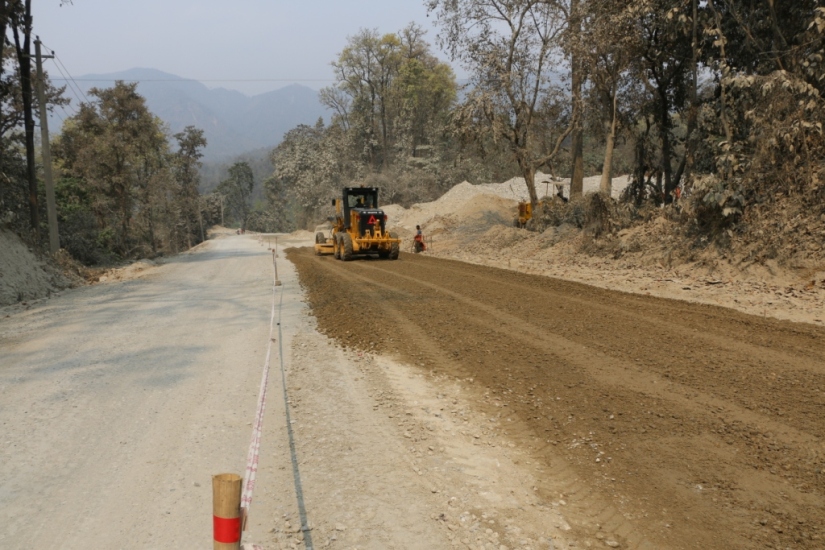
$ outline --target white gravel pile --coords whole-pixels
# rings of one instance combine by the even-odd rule
[[[453,216],[462,209],[473,199],[481,195],[487,195],[512,200],[514,208],[516,202],[530,200],[524,178],[516,177],[502,183],[488,183],[475,185],[465,181],[456,185],[436,201],[414,204],[408,210],[398,205],[389,205],[382,207],[389,218],[390,228],[413,232],[416,225],[426,226],[437,218]],[[539,197],[556,194],[555,186],[561,186],[565,196],[569,196],[569,179],[554,179],[540,172],[536,176],[536,186]],[[629,176],[621,176],[613,179],[612,197],[617,198],[629,182]],[[593,176],[584,179],[584,193],[596,192],[599,188],[601,176]]]

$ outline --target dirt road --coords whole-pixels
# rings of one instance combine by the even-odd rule
[[[824,548],[825,538],[825,330],[818,327],[755,317],[719,308],[607,291],[568,282],[406,254],[398,261],[341,261],[313,256],[311,249],[290,250],[321,331],[378,364],[368,379],[378,384],[392,368],[380,365],[386,356],[414,367],[410,375],[427,383],[432,401],[419,401],[410,416],[417,423],[404,429],[414,448],[444,450],[422,460],[427,472],[449,472],[460,451],[445,449],[444,440],[467,445],[477,463],[496,459],[500,478],[491,480],[497,497],[477,487],[458,495],[456,525],[472,524],[480,502],[494,509],[497,525],[517,525],[518,531],[494,529],[506,548],[519,548],[525,542],[563,546],[650,548]],[[376,386],[374,397],[377,412],[396,399],[401,383],[392,394]],[[462,545],[486,547],[470,532],[455,539]],[[500,474],[503,457],[509,460],[509,472]],[[462,405],[450,398],[461,394]]]

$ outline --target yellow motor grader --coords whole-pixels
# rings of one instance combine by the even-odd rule
[[[532,219],[532,204],[528,201],[523,202],[518,202],[518,214],[514,221],[514,226],[518,228],[524,228],[529,220]]]
[[[378,187],[345,187],[341,198],[333,199],[332,203],[336,211],[336,216],[329,219],[333,224],[329,238],[322,232],[316,233],[315,249],[316,255],[333,254],[335,258],[348,261],[357,255],[373,255],[394,260],[399,257],[401,239],[386,229],[387,217],[378,206]]]

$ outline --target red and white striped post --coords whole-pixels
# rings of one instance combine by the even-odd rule
[[[235,474],[221,474],[213,476],[213,550],[240,550],[242,521],[240,505],[242,485],[242,478]]]

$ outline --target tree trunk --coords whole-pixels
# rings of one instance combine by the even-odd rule
[[[733,135],[727,114],[727,104],[725,79],[729,70],[726,61],[725,36],[722,31],[722,21],[720,15],[711,2],[709,5],[713,13],[717,31],[720,39],[721,71],[721,75],[719,84],[720,88],[720,97],[719,101],[720,115],[728,146],[732,145]],[[730,178],[732,175],[729,162],[726,162],[725,173],[725,178]]]
[[[382,140],[382,153],[381,166],[384,167],[388,164],[388,139],[387,118],[385,102],[385,96],[382,96],[381,101],[381,118]]]
[[[576,43],[578,39],[581,27],[581,20],[578,13],[579,7],[579,0],[571,0],[570,8],[571,55],[571,69],[573,112],[575,123],[571,138],[572,167],[570,197],[583,195],[583,133],[582,112],[583,108],[582,95],[583,74]]]
[[[692,0],[693,15],[692,36],[692,78],[689,91],[690,103],[688,115],[685,142],[685,151],[674,178],[674,185],[678,187],[682,181],[683,177],[688,178],[691,173],[694,161],[695,141],[693,134],[697,125],[698,109],[698,0]]]
[[[9,9],[8,0],[0,0],[0,37],[4,37],[0,42],[0,60],[4,59],[3,55],[5,47],[5,38],[9,20]],[[2,79],[4,64],[0,62],[0,81]],[[2,100],[1,96],[0,100]]]
[[[613,99],[613,107],[612,119],[610,125],[610,129],[607,135],[607,141],[605,149],[605,155],[600,183],[600,192],[608,196],[612,196],[612,162],[615,145],[615,140],[617,125],[617,102],[618,94],[614,92]]]
[[[20,72],[24,117],[27,168],[30,214],[30,223],[35,235],[39,235],[39,217],[35,152],[33,109],[33,94],[31,78],[31,51],[30,53],[32,19],[31,14],[31,0],[26,0],[24,18],[22,27],[24,35],[22,45],[20,39],[18,25],[13,25],[13,30]]]
[[[519,163],[528,191],[531,204],[534,210],[538,204],[538,199],[535,184],[535,176],[536,170],[526,158],[522,159],[520,157]]]
[[[7,0],[0,0],[0,37],[4,37],[0,41],[0,60],[4,60],[5,42],[6,42],[5,38],[9,20],[9,8]],[[2,203],[4,198],[4,190],[6,178],[4,174],[3,180],[0,180],[0,203]],[[0,81],[2,81],[4,63],[0,62]],[[0,94],[0,104],[5,103],[5,98],[4,94]],[[0,164],[2,164],[2,151],[0,148]],[[5,92],[4,86],[0,91]]]
[[[660,173],[664,175],[664,189],[660,184],[659,189],[663,191],[664,197],[661,197],[665,204],[669,204],[672,199],[671,193],[675,187],[672,180],[672,171],[671,162],[672,154],[669,130],[670,123],[669,112],[669,103],[667,99],[667,91],[664,89],[660,89],[660,134],[662,151],[661,168]]]
[[[776,57],[778,69],[794,71],[792,56],[787,55],[789,46],[779,26],[774,3],[774,0],[764,0],[769,10],[771,19],[771,26],[774,37],[774,51],[779,52]],[[789,60],[788,64],[783,63],[783,56]]]
[[[156,242],[154,222],[153,208],[150,206],[147,207],[148,215],[148,223],[149,237],[152,251],[153,255],[157,253],[157,249]]]

